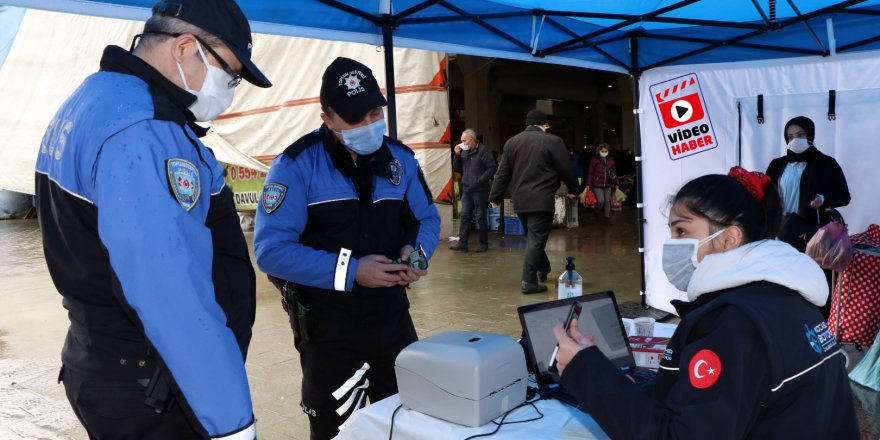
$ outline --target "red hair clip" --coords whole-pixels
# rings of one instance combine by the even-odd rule
[[[727,175],[738,181],[758,202],[762,202],[765,195],[764,188],[770,181],[769,176],[759,172],[751,172],[739,166],[732,167]]]

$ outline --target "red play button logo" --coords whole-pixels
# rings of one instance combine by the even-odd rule
[[[659,104],[660,111],[663,124],[666,128],[675,128],[693,121],[702,120],[705,114],[698,94],[694,93],[674,100],[670,100]]]
[[[690,361],[688,369],[690,382],[693,387],[700,389],[704,389],[713,386],[720,377],[722,366],[720,359],[712,350],[704,349],[696,353]]]

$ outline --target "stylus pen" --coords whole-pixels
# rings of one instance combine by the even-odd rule
[[[559,344],[557,343],[553,351],[550,359],[548,364],[548,368],[552,368],[555,366],[556,358],[557,355],[559,350]]]
[[[565,320],[563,324],[563,327],[566,333],[569,334],[569,328],[572,320],[579,316],[581,311],[581,305],[577,302],[573,302],[568,312]],[[557,342],[554,349],[549,362],[548,368],[553,368],[555,365],[557,355],[559,350],[559,343]]]

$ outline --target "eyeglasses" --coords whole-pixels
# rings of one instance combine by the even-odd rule
[[[223,70],[233,78],[227,83],[227,87],[231,89],[236,87],[242,82],[242,73],[234,71],[215,50],[202,39],[194,34],[190,34],[217,60]],[[160,31],[149,31],[142,34],[157,34],[170,36],[175,38],[185,34],[177,33],[172,33]]]

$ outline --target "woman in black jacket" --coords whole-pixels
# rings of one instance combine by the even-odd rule
[[[780,199],[768,176],[735,168],[727,175],[706,175],[686,183],[674,197],[669,215],[670,238],[663,244],[663,269],[671,284],[687,293],[687,301],[671,301],[682,319],[662,355],[654,389],[650,394],[622,374],[601,352],[593,337],[581,334],[577,320],[572,320],[569,337],[560,324],[553,328],[559,345],[557,365],[564,386],[612,439],[705,439],[722,440],[755,439],[859,439],[859,429],[841,348],[815,306],[825,302],[829,293],[820,268],[811,258],[774,239],[780,217]]]
[[[784,131],[784,139],[789,148],[785,155],[775,159],[769,164],[766,173],[777,186],[783,201],[783,226],[779,238],[803,252],[810,237],[817,228],[826,224],[831,220],[824,208],[835,208],[848,205],[851,199],[846,179],[841,168],[834,158],[821,153],[814,144],[815,132],[815,124],[808,118],[801,115],[787,122]]]

